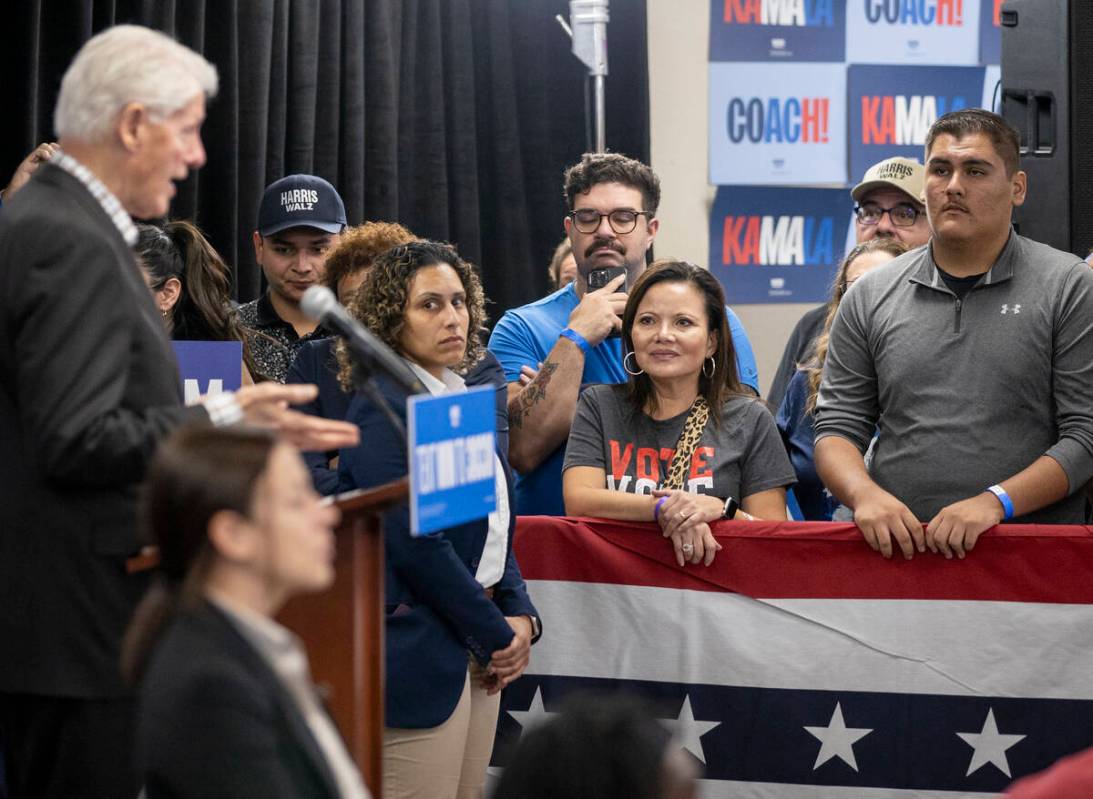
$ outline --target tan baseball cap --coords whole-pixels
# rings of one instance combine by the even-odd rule
[[[917,203],[924,204],[924,167],[917,160],[901,157],[891,157],[875,164],[867,170],[861,182],[851,190],[852,198],[859,202],[865,194],[877,188],[893,188],[907,194]]]

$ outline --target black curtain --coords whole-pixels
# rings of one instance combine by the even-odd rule
[[[0,127],[0,186],[37,142],[53,138],[52,113],[61,76],[81,43],[112,23],[133,22],[164,30],[213,61],[220,73],[220,92],[210,105],[204,135],[209,163],[179,187],[171,216],[194,218],[236,271],[236,299],[251,300],[263,288],[250,241],[262,188],[287,173],[308,172],[328,178],[342,194],[351,224],[366,220],[397,220],[422,236],[454,242],[464,257],[481,266],[494,320],[507,308],[532,300],[546,292],[546,261],[563,234],[562,170],[591,146],[585,117],[589,94],[587,72],[570,52],[570,42],[553,17],[569,14],[566,0],[20,0],[6,5],[0,38],[5,124]],[[649,141],[645,0],[616,0],[610,8],[607,137],[609,149],[648,161]]]

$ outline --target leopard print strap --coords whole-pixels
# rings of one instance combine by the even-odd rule
[[[695,399],[676,444],[675,452],[669,467],[668,477],[664,482],[662,487],[666,489],[682,489],[695,451],[703,431],[708,421],[710,409],[704,396],[700,395]]]

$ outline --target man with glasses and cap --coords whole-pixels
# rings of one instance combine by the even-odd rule
[[[643,271],[659,225],[656,213],[660,197],[659,179],[649,166],[618,154],[585,154],[565,175],[565,195],[569,212],[563,221],[579,271],[574,282],[540,300],[504,313],[491,335],[489,347],[504,368],[509,385],[510,461],[519,474],[515,488],[517,510],[520,515],[564,515],[560,470],[580,388],[589,384],[626,382],[620,338],[621,316],[627,300],[626,290]],[[758,375],[750,343],[736,315],[726,307],[741,383],[758,392]],[[523,368],[536,376],[526,384],[520,381]]]
[[[855,240],[856,245],[875,238],[896,238],[912,250],[929,242],[930,234],[923,203],[924,167],[915,159],[893,157],[874,164],[866,172],[861,182],[852,189],[851,195],[855,202]],[[800,364],[807,362],[812,357],[814,340],[822,331],[828,308],[826,302],[807,312],[796,325],[787,343],[767,397],[768,401],[776,408],[781,404],[790,381]]]
[[[334,186],[318,176],[298,174],[285,177],[269,185],[263,194],[258,215],[258,229],[252,234],[256,261],[262,269],[269,288],[260,298],[239,307],[240,321],[249,332],[248,343],[260,377],[283,382],[296,355],[306,342],[329,334],[303,313],[299,304],[304,292],[312,286],[320,284],[325,273],[326,253],[337,244],[347,222],[343,201]]]

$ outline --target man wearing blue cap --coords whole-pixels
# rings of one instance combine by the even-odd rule
[[[313,285],[320,284],[325,272],[325,256],[336,245],[347,223],[344,205],[336,189],[327,181],[317,176],[297,174],[285,177],[269,185],[263,194],[258,215],[258,228],[253,234],[256,262],[261,266],[269,288],[260,298],[239,307],[240,320],[250,334],[248,341],[253,359],[260,377],[284,382],[289,368],[300,348],[308,341],[328,335],[317,323],[305,316],[299,306],[303,293]]]

